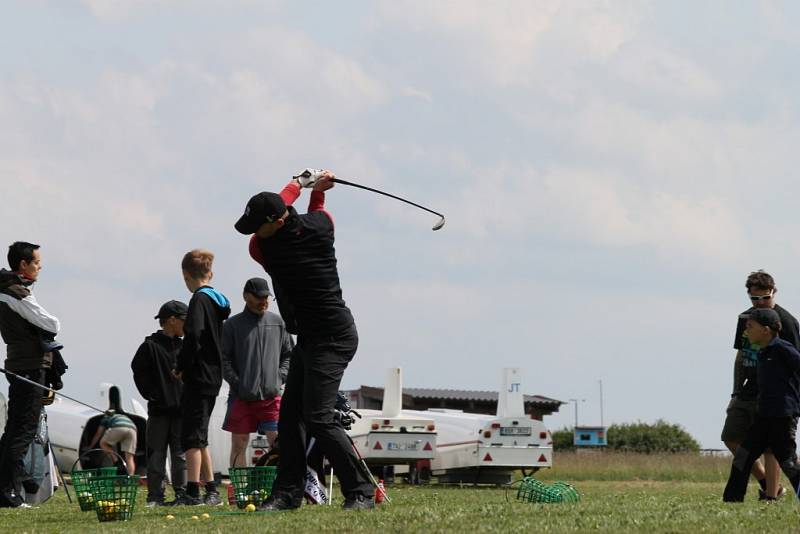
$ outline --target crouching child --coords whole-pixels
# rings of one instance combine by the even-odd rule
[[[771,449],[782,470],[789,480],[796,496],[800,485],[800,468],[797,463],[795,436],[798,416],[800,409],[800,354],[794,346],[778,336],[782,326],[779,315],[773,309],[762,308],[751,311],[747,319],[745,332],[750,342],[761,347],[757,359],[758,398],[756,419],[734,456],[730,474],[723,496],[724,502],[742,502],[746,493],[748,478],[753,464],[767,449]]]
[[[135,423],[128,417],[122,413],[118,414],[113,410],[109,410],[101,420],[98,428],[89,446],[90,448],[94,448],[98,441],[101,448],[107,453],[112,456],[116,453],[115,448],[119,444],[124,456],[127,471],[129,475],[135,474],[136,467],[135,462],[135,456],[137,444],[137,431]]]

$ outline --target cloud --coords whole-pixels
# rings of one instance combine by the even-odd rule
[[[476,1],[448,1],[427,3],[395,1],[381,3],[379,10],[383,23],[388,26],[399,26],[416,33],[421,32],[432,38],[433,47],[452,46],[459,50],[458,58],[471,62],[471,67],[460,71],[474,81],[477,76],[483,84],[504,87],[518,85],[528,86],[548,84],[554,76],[573,76],[561,68],[576,61],[607,62],[626,43],[636,37],[639,23],[647,15],[648,9],[640,3],[578,3],[553,0],[549,1],[507,3],[502,6]]]

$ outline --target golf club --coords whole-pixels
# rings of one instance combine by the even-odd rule
[[[420,205],[392,194],[359,184],[338,178],[331,178],[332,182],[358,188],[386,196],[411,205],[438,216],[441,218],[432,228],[433,232],[440,229],[445,225],[445,218],[442,214]],[[318,175],[324,171],[307,168],[301,173],[293,177],[296,178],[312,178],[314,181]]]
[[[432,228],[433,232],[440,229],[445,225],[445,218],[442,214],[420,205],[392,194],[388,193],[369,187],[362,185],[337,178],[332,178],[333,183],[338,183],[362,189],[383,195],[400,201],[411,205],[441,217],[441,218]]]
[[[102,410],[96,407],[66,395],[43,385],[2,368],[0,368],[0,372],[29,384],[47,391],[87,407],[100,413],[105,414],[107,410]]]

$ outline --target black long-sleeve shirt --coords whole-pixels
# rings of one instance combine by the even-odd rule
[[[206,286],[197,290],[189,301],[186,321],[184,325],[184,336],[182,348],[178,356],[176,370],[181,373],[184,384],[198,394],[217,396],[222,382],[221,354],[222,350],[221,342],[223,321],[230,315],[230,305],[227,297],[210,287]]]
[[[340,333],[354,324],[354,319],[342,296],[334,247],[334,224],[331,216],[324,208],[325,193],[315,190],[310,195],[308,213],[299,215],[291,205],[300,196],[300,186],[291,182],[280,193],[290,214],[282,228],[266,239],[259,239],[255,234],[251,239],[249,250],[251,257],[259,263],[271,277],[281,315],[290,333],[311,336],[328,336]]]
[[[176,368],[177,357],[182,345],[181,339],[167,336],[162,330],[147,336],[137,351],[131,363],[135,385],[142,396],[148,403],[148,415],[176,415],[180,413],[180,400],[183,386],[181,382],[172,376],[171,371]]]

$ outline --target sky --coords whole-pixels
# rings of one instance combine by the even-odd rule
[[[335,219],[341,285],[360,329],[360,350],[344,376],[343,388],[382,384],[386,368],[401,367],[407,387],[498,390],[503,366],[523,368],[524,392],[577,402],[580,425],[600,424],[602,379],[604,424],[664,420],[682,425],[707,448],[722,448],[719,438],[732,385],[735,317],[749,305],[743,285],[748,273],[761,267],[776,276],[779,304],[800,315],[796,158],[800,144],[797,3],[765,1],[381,1],[34,0],[4,3],[0,29],[0,244],[25,239],[42,245],[43,271],[34,291],[42,305],[60,318],[68,370],[64,392],[90,402],[98,398],[99,382],[118,382],[127,395],[136,395],[128,365],[142,339],[158,327],[153,317],[164,300],[190,298],[181,278],[180,259],[190,248],[208,248],[216,254],[214,284],[241,310],[243,281],[264,273],[247,255],[247,239],[232,228],[251,194],[279,189],[303,167],[329,168],[342,178],[386,190],[446,214],[446,227],[430,232],[438,217],[365,191],[339,186],[327,194],[327,207]],[[544,421],[553,429],[574,424],[574,403]]]

